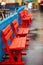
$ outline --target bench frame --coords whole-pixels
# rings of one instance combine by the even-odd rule
[[[2,37],[5,43],[6,48],[2,49],[5,50],[6,50],[6,51],[9,56],[9,58],[4,62],[0,63],[1,64],[7,64],[5,65],[9,64],[20,65],[24,65],[24,63],[21,59],[21,55],[24,54],[22,55],[26,55],[26,53],[21,51],[25,49],[24,47],[22,50],[16,49],[11,50],[9,49],[8,40],[9,38],[12,42],[13,40],[12,34],[13,32],[10,25],[9,25],[3,30],[2,31]],[[15,61],[14,59],[17,55],[17,60]],[[20,46],[20,48],[21,48],[21,47]]]
[[[21,11],[19,14],[20,18],[22,21],[22,26],[26,27],[24,26],[28,27],[31,23],[32,21],[31,17],[32,19],[33,14],[28,14],[28,10],[24,9],[26,10]]]

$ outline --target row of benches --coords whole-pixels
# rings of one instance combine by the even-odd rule
[[[9,57],[6,60],[5,62],[0,63],[0,64],[11,64],[12,65],[14,64],[14,65],[24,65],[24,63],[21,58],[22,57],[22,55],[26,55],[28,53],[24,52],[25,48],[30,44],[27,43],[27,40],[29,41],[29,38],[26,37],[26,36],[29,33],[29,28],[28,28],[28,25],[30,25],[31,22],[30,20],[32,16],[31,14],[29,15],[28,13],[26,13],[27,11],[26,10],[22,12],[20,12],[20,18],[22,20],[22,24],[19,26],[17,20],[15,20],[12,23],[12,24],[7,26],[6,28],[2,30],[2,38],[3,38],[5,45],[5,48],[2,49],[6,51],[6,53]],[[8,40],[10,39],[10,45],[8,45]],[[13,32],[14,32],[14,34],[17,35],[15,37],[13,36]],[[25,21],[23,20],[25,18],[27,19]],[[23,16],[21,16],[21,13]],[[24,15],[24,14],[26,14]],[[29,20],[27,21],[27,20]],[[27,24],[25,25],[25,24]],[[24,12],[24,13],[23,12]],[[23,13],[23,14],[22,13]],[[27,15],[28,14],[28,15]],[[31,16],[30,15],[31,15]],[[30,17],[29,17],[30,16]],[[28,18],[27,17],[28,17]],[[16,58],[16,59],[15,59]]]

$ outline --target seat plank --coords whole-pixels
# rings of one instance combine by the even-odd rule
[[[23,33],[23,29],[22,28],[18,28],[18,32],[16,33],[21,34]]]
[[[28,34],[28,30],[30,30],[28,28],[24,28],[23,33],[24,34]]]
[[[13,40],[9,48],[13,50],[13,49],[16,50],[21,50],[25,48],[26,42],[26,38],[24,37],[25,38],[21,37],[23,38],[17,38]]]
[[[12,48],[16,47],[18,42],[18,38],[14,38],[12,41],[12,42],[10,46],[10,48]]]
[[[27,28],[19,28],[18,34],[27,34],[29,29]]]

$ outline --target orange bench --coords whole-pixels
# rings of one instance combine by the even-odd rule
[[[26,10],[23,10],[25,16],[30,17],[30,18],[34,16],[34,14],[30,14],[29,15],[28,10],[24,9]]]
[[[22,20],[22,26],[26,26],[26,27],[30,25],[32,21],[31,19],[33,15],[34,14],[28,14],[28,10],[25,10],[21,11],[19,15],[20,15],[20,19]]]
[[[14,20],[12,23],[12,27],[14,32],[16,35],[17,36],[21,36],[22,37],[26,36],[29,32],[29,28],[25,27],[27,28],[23,27],[19,27],[17,20]]]
[[[15,37],[13,38],[12,34],[13,32],[10,25],[9,25],[3,30],[2,31],[2,37],[4,41],[5,45],[5,48],[2,49],[7,51],[5,52],[8,54],[9,58],[7,58],[5,62],[0,63],[1,64],[6,64],[4,65],[9,64],[20,65],[24,65],[24,63],[21,59],[22,54],[26,54],[27,53],[21,51],[24,50],[26,46],[26,38],[24,37],[19,38]],[[9,46],[8,43],[9,38],[11,40],[11,44]],[[16,61],[15,62],[15,57],[17,57]]]

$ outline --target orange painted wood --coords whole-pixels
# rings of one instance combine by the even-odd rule
[[[21,27],[19,27],[17,20],[14,20],[12,23],[12,27],[15,34],[18,35],[28,34],[28,28],[23,27],[25,28]],[[18,28],[14,28],[16,27],[17,24],[18,26]],[[16,24],[15,25],[15,23],[16,23]]]
[[[5,34],[3,35],[7,34],[7,33],[10,29],[11,28],[9,24],[2,32],[2,34]]]
[[[14,49],[15,50],[21,50],[25,49],[26,42],[26,38],[14,38],[9,48],[12,50]]]
[[[18,31],[19,29],[18,33],[20,34],[21,31],[23,32],[21,34],[28,34],[28,30],[30,29],[27,28],[19,28]]]
[[[15,36],[12,40],[12,31],[13,32],[10,25],[9,25],[3,30],[2,31],[2,36],[5,44],[5,48],[2,50],[6,50],[6,54],[7,53],[9,57],[4,63],[2,61],[2,64],[8,64],[11,63],[9,64],[20,65],[24,65],[24,63],[21,59],[21,51],[25,49],[26,45],[26,37],[20,37],[22,38],[16,37]],[[8,39],[10,39],[11,41],[10,46],[8,43]],[[17,57],[17,61],[15,61],[14,57],[15,59],[15,55]],[[23,54],[25,54],[24,52]],[[15,51],[16,51],[16,52],[15,53]]]
[[[5,36],[6,41],[7,40],[11,37],[12,33],[12,30],[8,31],[10,32]]]
[[[22,18],[22,20],[26,20],[26,21],[31,19],[29,18],[31,17],[24,17],[26,18]]]

